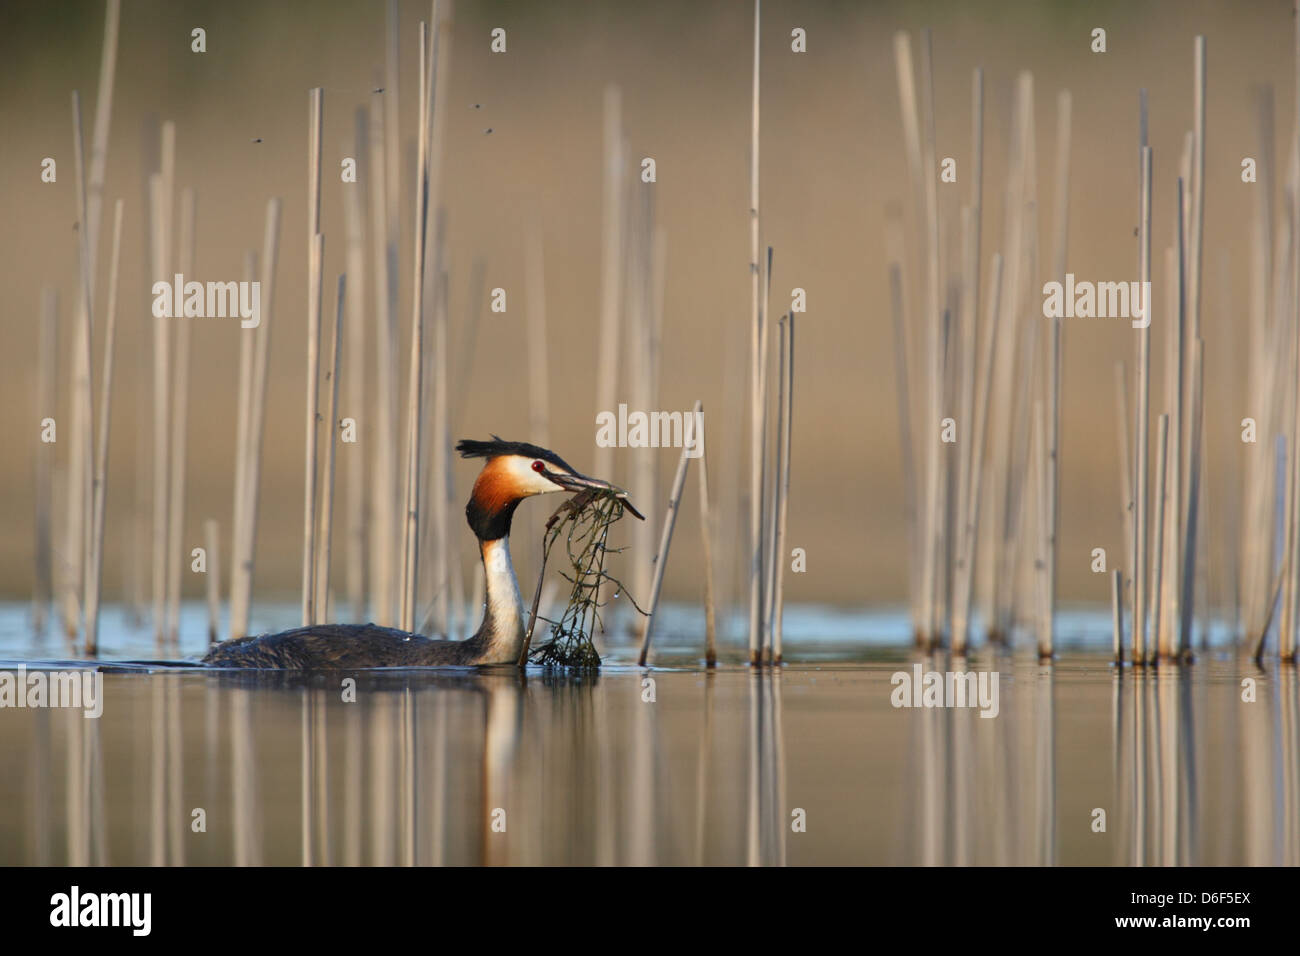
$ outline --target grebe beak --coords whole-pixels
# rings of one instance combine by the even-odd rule
[[[563,473],[553,472],[548,469],[543,473],[545,477],[569,491],[579,492],[590,490],[609,492],[613,490],[616,498],[622,500],[626,509],[639,520],[645,520],[644,516],[634,507],[628,498],[627,492],[603,480],[589,477],[574,473]]]

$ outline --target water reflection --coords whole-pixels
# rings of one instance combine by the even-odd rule
[[[1261,671],[1229,659],[1204,659],[1192,667],[1118,671],[1095,659],[1042,665],[997,653],[962,663],[930,658],[926,668],[1000,672],[1000,709],[992,720],[973,707],[892,707],[890,673],[913,662],[771,669],[607,668],[598,676],[578,677],[488,669],[434,674],[400,670],[326,676],[210,672],[194,668],[107,668],[102,718],[85,720],[80,710],[34,709],[0,711],[0,757],[25,770],[0,781],[0,861],[40,864],[264,865],[581,865],[883,863],[938,864],[1300,865],[1300,688],[1293,668]],[[1247,676],[1255,681],[1253,703],[1242,699]]]

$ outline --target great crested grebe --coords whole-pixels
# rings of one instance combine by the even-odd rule
[[[525,633],[525,611],[510,557],[508,537],[515,508],[527,497],[554,492],[579,492],[591,489],[610,491],[612,484],[582,475],[551,451],[526,443],[505,441],[494,436],[492,441],[461,440],[455,447],[462,457],[487,459],[476,480],[466,510],[467,521],[479,541],[486,582],[486,605],[483,621],[475,636],[463,641],[439,640],[373,624],[318,624],[266,635],[239,638],[218,644],[203,659],[203,664],[214,667],[316,670],[403,666],[468,666],[488,664],[515,664],[521,655]]]

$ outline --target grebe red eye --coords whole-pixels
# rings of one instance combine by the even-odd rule
[[[531,468],[536,472],[541,473],[545,471],[545,466],[542,461],[538,460],[533,462]]]

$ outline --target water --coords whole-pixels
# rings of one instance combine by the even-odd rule
[[[986,720],[977,708],[895,708],[893,674],[913,671],[906,622],[896,614],[856,615],[792,608],[787,653],[802,662],[762,672],[733,664],[708,673],[695,661],[699,640],[667,642],[653,670],[631,667],[632,648],[612,648],[600,674],[578,679],[510,668],[457,671],[388,670],[312,677],[211,672],[195,668],[124,666],[103,674],[103,716],[90,720],[74,709],[0,709],[0,863],[104,864],[1130,864],[1300,864],[1300,697],[1294,668],[1259,669],[1212,645],[1193,667],[1117,673],[1097,648],[1109,625],[1104,614],[1065,617],[1072,642],[1051,666],[1024,655],[975,654],[968,669],[998,672],[998,716]],[[77,666],[55,638],[36,643],[25,623],[26,607],[0,607],[0,669]],[[128,628],[111,608],[103,641],[114,658],[154,657],[151,636]],[[186,608],[184,633],[202,641],[202,609]],[[678,608],[666,632],[687,633],[695,612]],[[1254,703],[1242,701],[1244,677],[1256,680]],[[344,676],[355,677],[355,701],[345,700]]]

